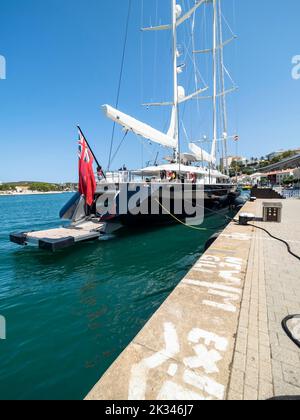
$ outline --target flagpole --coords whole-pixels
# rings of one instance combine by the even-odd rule
[[[86,137],[80,127],[81,126],[77,126],[78,129],[85,140],[88,147],[94,159],[96,164],[97,164],[98,168],[102,167],[97,159],[95,155],[86,138]],[[106,177],[103,170],[102,170],[104,178],[106,179]]]

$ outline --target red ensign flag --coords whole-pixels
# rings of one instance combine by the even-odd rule
[[[85,196],[87,205],[91,206],[93,202],[96,189],[96,182],[93,170],[93,160],[94,162],[93,156],[87,144],[86,140],[79,130],[79,193]]]

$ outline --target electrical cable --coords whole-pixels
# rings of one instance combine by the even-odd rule
[[[290,315],[292,316],[287,316],[282,322],[282,327],[284,331],[287,335],[294,343],[296,346],[300,348],[300,341],[294,337],[294,336],[291,332],[287,325],[288,322],[296,318],[298,318],[300,322],[300,315]]]
[[[266,229],[265,228],[248,223],[247,226],[251,226],[252,227],[263,231],[268,234],[271,238],[286,245],[289,254],[295,258],[299,261],[300,261],[300,256],[299,256],[292,251],[290,246],[288,242],[282,239],[277,237],[272,234]],[[221,228],[227,225],[225,222],[221,227],[209,228],[200,228],[193,226],[188,225],[179,219],[169,211],[156,199],[155,201],[159,204],[161,208],[169,214],[175,220],[186,227],[196,230],[204,231],[211,230],[216,230]],[[240,222],[236,219],[225,215],[225,218],[229,221],[238,223]],[[195,207],[201,207],[205,210],[214,213],[219,214],[219,213],[208,208],[204,206],[200,206],[198,205]]]
[[[288,242],[280,238],[276,237],[273,235],[266,229],[262,227],[247,223],[249,224],[247,225],[263,231],[268,234],[271,238],[280,242],[287,246],[288,253],[291,255],[295,258],[300,261],[300,256],[299,256],[293,252],[292,251],[290,246]]]
[[[288,253],[298,260],[300,261],[300,256],[299,256],[293,252],[292,251],[290,246],[288,242],[282,239],[277,237],[272,234],[266,229],[265,228],[248,223],[247,226],[251,226],[252,227],[263,231],[268,234],[271,238],[282,243],[287,246]],[[239,220],[232,218],[231,221],[238,223],[239,223]],[[227,217],[226,215],[225,217]]]

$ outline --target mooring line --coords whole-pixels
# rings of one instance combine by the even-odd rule
[[[205,231],[221,229],[223,226],[224,228],[226,224],[223,225],[218,227],[212,228],[200,228],[195,226],[189,225],[185,223],[179,219],[167,209],[158,201],[160,200],[155,199],[155,200],[163,210],[169,214],[172,218],[182,225],[188,228],[199,231]]]

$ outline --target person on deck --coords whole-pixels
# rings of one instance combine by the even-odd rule
[[[101,166],[98,166],[97,169],[97,175],[98,181],[101,181],[104,177],[104,175],[103,170]]]
[[[191,177],[192,184],[196,184],[197,177],[195,173],[193,173],[192,172]]]

